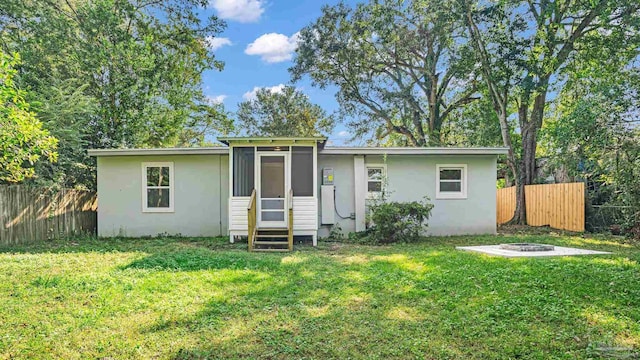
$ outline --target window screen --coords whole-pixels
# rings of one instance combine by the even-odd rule
[[[143,177],[142,181],[144,186],[142,200],[142,208],[143,212],[172,212],[174,207],[173,200],[173,163],[169,162],[151,162],[147,163],[142,163],[143,169]]]
[[[466,175],[467,168],[466,164],[461,164],[445,165],[437,164],[436,167],[437,171],[436,196],[437,199],[467,199],[467,173]]]
[[[440,192],[462,192],[462,168],[441,168],[439,171]]]
[[[314,192],[313,191],[313,147],[292,147],[291,152],[292,159],[291,174],[292,188],[294,197],[301,196],[313,196]]]
[[[255,151],[254,147],[233,147],[233,196],[250,196],[253,189],[254,189]]]
[[[146,166],[147,194],[147,208],[169,208],[170,206],[169,200],[170,188],[170,168],[167,166]]]
[[[383,180],[385,175],[384,172],[384,167],[367,166],[367,195],[369,199],[379,198],[382,196],[383,190]]]

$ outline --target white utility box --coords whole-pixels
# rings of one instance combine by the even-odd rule
[[[331,225],[335,223],[335,198],[334,193],[335,189],[334,185],[321,185],[321,224],[326,225]]]

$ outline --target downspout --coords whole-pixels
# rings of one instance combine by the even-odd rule
[[[365,200],[366,198],[365,159],[364,155],[354,155],[354,193],[355,231],[360,232],[366,230],[365,215],[366,205]]]
[[[223,203],[222,194],[222,155],[219,155],[219,207],[219,236],[223,236],[222,219],[222,201]]]

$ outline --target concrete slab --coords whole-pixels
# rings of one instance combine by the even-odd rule
[[[561,256],[590,255],[611,254],[610,252],[606,252],[574,248],[555,246],[553,251],[520,251],[501,249],[499,245],[486,245],[484,246],[462,246],[456,247],[456,249],[482,253],[490,255],[508,257],[538,257]]]

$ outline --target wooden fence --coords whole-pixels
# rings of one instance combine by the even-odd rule
[[[84,233],[95,234],[97,225],[97,198],[94,192],[74,190],[64,190],[52,193],[33,189],[23,186],[0,186],[0,245],[20,244]]]
[[[547,225],[554,228],[580,232],[584,231],[585,225],[585,206],[584,183],[567,183],[563,184],[554,184],[532,185],[525,186],[525,191],[527,218],[527,224],[533,226],[543,226]],[[497,223],[502,224],[508,222],[514,215],[516,203],[516,187],[497,189]]]

